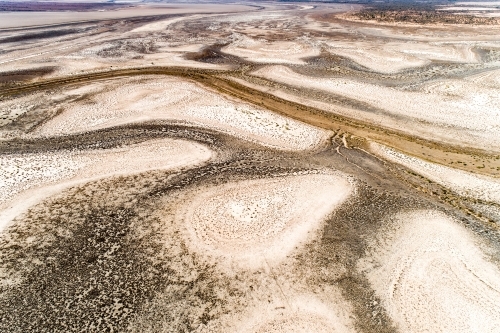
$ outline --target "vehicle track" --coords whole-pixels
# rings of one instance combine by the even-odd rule
[[[54,78],[7,88],[0,88],[0,100],[19,95],[41,90],[111,78],[145,75],[171,75],[192,80],[219,92],[268,109],[291,118],[325,129],[349,134],[347,138],[350,146],[368,149],[367,141],[375,141],[417,157],[437,163],[446,165],[445,159],[461,161],[464,164],[457,164],[456,168],[471,172],[493,176],[499,176],[500,158],[498,153],[483,151],[475,148],[449,145],[431,140],[409,135],[401,131],[397,131],[354,119],[324,111],[320,109],[284,99],[256,88],[237,82],[236,79],[246,78],[243,70],[219,70],[197,69],[178,67],[160,67],[152,66],[147,67],[110,70],[101,72],[87,73],[68,77]],[[481,169],[473,168],[473,160],[481,158],[485,167]]]

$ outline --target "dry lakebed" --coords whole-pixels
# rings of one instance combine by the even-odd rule
[[[0,332],[93,332],[378,333],[500,333],[500,21],[498,1],[466,2],[360,1],[342,2],[248,1],[232,2],[64,1],[0,1]]]

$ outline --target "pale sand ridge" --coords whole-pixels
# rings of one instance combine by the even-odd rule
[[[68,187],[105,177],[138,173],[150,170],[173,169],[192,166],[205,162],[212,157],[213,152],[204,146],[189,141],[172,139],[161,139],[138,144],[128,147],[75,153],[71,152],[17,154],[0,156],[0,232],[16,217],[30,207],[50,196],[61,192]]]
[[[165,78],[138,78],[113,81],[107,84],[105,89],[99,84],[95,85],[94,95],[90,103],[68,105],[63,113],[51,120],[35,133],[39,135],[47,135],[76,133],[127,124],[155,120],[168,120],[193,126],[206,127],[271,147],[287,150],[302,150],[313,149],[324,143],[328,134],[324,131],[300,122],[276,114],[261,108],[248,104],[231,100],[183,79],[169,77]]]
[[[442,88],[453,86],[455,90],[453,95],[442,89],[437,89],[435,84],[422,87],[420,91],[409,91],[367,83],[357,80],[342,78],[317,78],[299,74],[284,66],[275,65],[262,68],[252,74],[293,86],[316,89],[345,96],[371,105],[385,111],[385,114],[369,112],[358,112],[364,120],[385,124],[385,119],[398,119],[397,129],[416,134],[425,137],[431,133],[444,141],[464,143],[473,147],[479,147],[483,149],[497,149],[500,145],[500,138],[498,134],[500,130],[500,96],[497,90],[477,84],[465,84],[450,80],[443,82]],[[427,128],[426,133],[418,128]]]
[[[263,39],[253,39],[241,34],[235,34],[235,41],[221,50],[226,53],[241,57],[248,60],[259,63],[271,63],[294,64],[304,64],[306,63],[301,59],[320,55],[320,49],[302,41],[298,40],[292,42],[284,41],[274,42]]]

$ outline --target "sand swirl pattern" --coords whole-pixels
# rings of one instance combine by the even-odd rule
[[[0,156],[0,231],[15,217],[33,205],[52,195],[60,193],[65,189],[75,185],[107,177],[141,173],[152,170],[170,170],[202,164],[212,158],[213,152],[208,147],[191,141],[175,139],[160,139],[148,141],[130,146],[105,150],[93,150],[77,152],[64,151],[48,153],[8,154]]]
[[[231,99],[217,94],[194,83],[183,79],[170,77],[158,78],[144,75],[144,77],[123,79],[103,83],[96,83],[85,87],[66,91],[68,95],[92,94],[92,98],[86,104],[68,103],[63,113],[52,119],[36,131],[37,135],[60,135],[66,133],[78,133],[128,124],[159,120],[206,128],[271,147],[286,150],[304,150],[315,149],[324,144],[328,136],[327,132],[295,120],[287,118],[263,108]]]
[[[188,199],[189,204],[179,211],[178,218],[185,226],[189,244],[195,251],[233,259],[237,263],[247,267],[259,266],[266,262],[279,261],[292,251],[298,244],[307,239],[309,233],[318,229],[324,219],[340,204],[347,198],[352,190],[352,186],[346,178],[331,174],[304,174],[300,175],[234,182],[221,186],[204,188]]]
[[[362,264],[374,288],[381,298],[387,310],[403,332],[497,332],[500,325],[500,269],[487,260],[468,231],[444,214],[432,211],[418,211],[396,215],[396,222],[399,227],[389,239],[382,243],[380,249],[375,250],[371,258]]]
[[[302,333],[306,332],[327,333],[353,332],[352,325],[348,317],[350,312],[344,310],[345,300],[339,299],[336,304],[329,304],[309,294],[293,295],[283,304],[263,304],[251,311],[247,318],[243,319],[238,325],[237,333],[241,333],[245,332],[252,333]]]

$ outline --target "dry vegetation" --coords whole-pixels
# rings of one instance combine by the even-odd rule
[[[460,14],[438,11],[434,9],[412,9],[404,8],[402,9],[388,9],[384,10],[374,9],[367,9],[344,16],[345,18],[366,21],[372,20],[377,22],[390,23],[424,24],[447,24],[452,25],[456,24],[475,25],[500,25],[500,18],[492,17],[480,17],[463,13]]]

